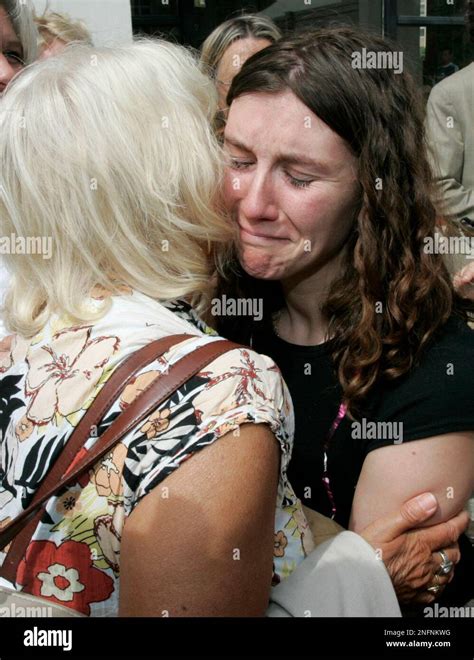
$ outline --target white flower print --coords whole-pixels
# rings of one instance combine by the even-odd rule
[[[57,563],[49,566],[48,572],[39,573],[37,577],[42,582],[41,591],[41,595],[45,597],[52,596],[63,602],[72,601],[74,593],[82,592],[85,587],[79,580],[79,574],[77,570],[73,568],[66,569],[63,565]]]
[[[44,344],[30,352],[28,359],[29,368],[25,392],[32,397],[27,410],[27,418],[38,424],[44,424],[50,421],[56,413],[66,417],[81,408],[93,392],[111,355],[117,350],[119,339],[113,336],[103,336],[90,340],[91,327],[78,327],[55,334],[49,345]]]

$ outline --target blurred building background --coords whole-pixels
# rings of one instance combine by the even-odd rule
[[[135,32],[151,34],[165,34],[182,43],[198,47],[213,28],[226,19],[243,11],[259,13],[270,16],[286,33],[308,27],[339,24],[348,24],[375,31],[392,39],[399,50],[403,50],[405,63],[415,75],[420,84],[430,87],[448,72],[469,64],[474,59],[474,50],[469,40],[464,20],[465,0],[275,0],[255,0],[251,3],[238,0],[131,0],[133,28]],[[445,66],[451,59],[454,67]]]
[[[404,51],[404,63],[416,77],[420,85],[424,85],[427,93],[431,87],[443,77],[468,64],[474,59],[474,48],[470,42],[464,22],[465,0],[252,0],[248,2],[241,0],[33,0],[39,14],[47,6],[54,10],[68,13],[73,17],[83,19],[91,30],[97,45],[122,43],[131,39],[133,34],[160,35],[186,45],[198,48],[209,33],[221,22],[244,11],[259,13],[269,16],[287,33],[304,28],[328,25],[348,24],[375,31],[392,39],[397,49]]]

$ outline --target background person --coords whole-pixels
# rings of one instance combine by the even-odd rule
[[[0,37],[1,41],[0,68],[0,95],[4,90],[7,84],[24,65],[32,62],[36,59],[37,49],[37,32],[34,24],[32,6],[30,0],[0,0]]]
[[[453,74],[459,71],[459,66],[453,62],[453,51],[449,48],[444,48],[441,53],[441,64],[438,69],[437,76],[438,82]]]
[[[92,38],[84,22],[79,20],[73,20],[68,15],[50,11],[46,11],[43,15],[34,18],[37,26],[40,37],[38,46],[40,59],[44,59],[62,52],[68,43],[75,42],[93,46]]]
[[[426,130],[431,162],[435,177],[439,200],[440,214],[449,216],[459,223],[466,222],[474,228],[474,62],[434,86],[428,99],[426,121]],[[474,4],[470,2],[466,14],[467,28],[474,44]],[[459,270],[463,264],[458,261],[456,265]]]
[[[255,53],[281,38],[281,32],[270,18],[249,14],[244,15],[229,19],[215,28],[201,46],[201,62],[205,70],[215,81],[218,92],[219,111],[216,116],[216,131],[221,134],[225,122],[226,99],[230,86],[234,77],[240,70],[246,60]]]
[[[33,20],[32,8],[29,0],[22,2],[18,0],[0,0],[0,42],[1,46],[0,59],[0,98],[13,77],[22,70],[25,65],[31,63],[36,58],[37,50],[37,32]],[[1,308],[3,302],[4,294],[9,282],[9,275],[4,265],[3,259],[0,254],[0,339],[5,333]]]

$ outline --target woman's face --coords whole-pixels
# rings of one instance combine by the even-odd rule
[[[230,88],[233,79],[241,69],[246,60],[256,53],[272,44],[268,39],[249,37],[235,40],[230,46],[229,46],[223,55],[218,65],[216,72],[218,96],[219,107],[222,111],[227,107],[226,98]]]
[[[0,3],[0,96],[3,92],[7,85],[17,72],[23,68],[23,61],[22,63],[23,52],[21,43],[14,30],[9,17],[4,7]]]
[[[239,226],[239,250],[242,266],[252,276],[263,279],[282,280],[299,275],[312,274],[338,257],[342,250],[354,221],[359,204],[360,190],[357,178],[357,160],[343,139],[316,116],[290,90],[279,93],[251,93],[238,97],[231,105],[225,133],[224,147],[229,157],[225,180],[225,196],[233,217]]]

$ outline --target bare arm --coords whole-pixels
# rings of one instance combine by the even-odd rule
[[[373,451],[366,457],[357,486],[353,503],[350,525],[350,529],[357,532],[401,505],[405,501],[423,492],[431,492],[436,496],[440,508],[429,521],[429,525],[448,520],[460,511],[474,488],[474,433],[462,433],[448,434],[381,448]]]
[[[240,437],[230,433],[194,455],[169,476],[166,480],[140,501],[125,523],[121,546],[120,601],[119,616],[181,616],[262,616],[267,608],[271,583],[274,536],[274,523],[279,461],[279,448],[271,431],[264,425],[247,424],[240,427]],[[167,498],[162,496],[164,486],[169,489]]]

